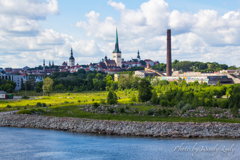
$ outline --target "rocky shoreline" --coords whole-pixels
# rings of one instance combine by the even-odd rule
[[[104,134],[115,135],[127,135],[138,136],[161,137],[184,138],[240,138],[240,124],[236,123],[233,124],[229,123],[210,122],[206,123],[182,122],[137,122],[119,121],[97,120],[63,117],[52,117],[32,115],[25,115],[8,114],[4,115],[0,115],[0,127],[14,127],[29,128],[48,129],[61,130],[73,132],[92,133]]]

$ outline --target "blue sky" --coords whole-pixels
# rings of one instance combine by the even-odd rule
[[[68,61],[71,46],[73,47],[74,55],[78,64],[86,64],[99,62],[106,54],[110,59],[114,48],[115,28],[118,26],[120,47],[122,51],[122,57],[127,60],[136,57],[138,48],[140,52],[141,59],[151,59],[166,63],[166,31],[168,28],[172,29],[172,39],[173,59],[194,61],[213,62],[224,63],[230,65],[239,65],[240,35],[240,0],[168,0],[83,0],[79,1],[75,0],[12,0],[0,0],[0,59],[1,67],[23,67],[27,65],[31,67],[37,66],[42,64],[42,59],[46,59],[46,61],[53,60],[59,65],[64,61]]]
[[[120,13],[106,3],[110,0],[67,0],[69,1],[63,0],[58,0],[59,8],[59,16],[54,15],[50,15],[46,21],[42,21],[41,23],[44,28],[52,28],[57,31],[62,33],[66,33],[72,35],[76,35],[83,37],[84,35],[84,30],[80,30],[70,26],[73,25],[78,21],[82,20],[83,21],[88,19],[84,16],[91,11],[95,11],[100,13],[100,19],[104,20],[107,16],[111,16],[118,21],[120,18]],[[170,7],[171,11],[176,10],[187,12],[197,13],[199,10],[208,9],[214,10],[218,11],[220,15],[222,15],[230,11],[238,11],[240,8],[240,0],[183,0],[166,0]],[[121,2],[126,5],[127,9],[137,10],[142,3],[147,2],[147,0],[116,0],[117,3]]]

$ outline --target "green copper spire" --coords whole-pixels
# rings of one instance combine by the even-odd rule
[[[118,44],[118,36],[117,27],[116,30],[116,44]]]
[[[118,39],[118,35],[117,28],[116,29],[116,37],[115,48],[113,52],[114,53],[121,53],[121,51],[119,49]]]

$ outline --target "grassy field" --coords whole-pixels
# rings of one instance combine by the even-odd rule
[[[92,92],[72,93],[53,93],[49,96],[34,96],[35,92],[34,95],[31,91],[29,92],[28,90],[27,95],[32,97],[30,97],[30,99],[25,100],[21,99],[17,100],[0,100],[0,111],[5,111],[10,109],[6,109],[6,106],[9,105],[12,107],[10,110],[16,110],[26,108],[35,108],[38,102],[42,103],[46,103],[47,106],[53,106],[57,107],[68,106],[78,105],[91,104],[95,102],[99,103],[102,99],[106,100],[108,92],[106,91],[101,91],[97,92],[97,91]],[[116,93],[119,98],[121,98],[117,101],[122,104],[129,103],[130,103],[130,99],[132,94],[138,92],[132,91],[120,91]],[[26,92],[22,91],[18,94],[23,94]]]
[[[43,109],[52,111],[45,113],[46,116],[69,117],[73,117],[93,119],[106,120],[110,120],[133,121],[153,121],[176,122],[221,122],[236,123],[240,123],[240,119],[214,119],[206,117],[202,118],[194,118],[172,117],[148,116],[143,116],[122,114],[118,115],[110,114],[100,114],[80,111],[80,105],[93,104],[91,103],[97,102],[99,103],[102,99],[106,100],[108,92],[106,91],[99,91],[76,93],[53,93],[49,96],[42,96],[42,93],[39,93],[40,96],[35,96],[36,92],[29,92],[28,90],[27,95],[32,97],[30,99],[26,100],[21,99],[17,100],[0,100],[0,112],[3,111],[13,110],[32,109],[39,108],[35,105],[39,102],[42,103],[46,103],[47,107]],[[131,103],[130,100],[132,93],[137,95],[137,91],[118,91],[117,95],[119,98],[118,102],[121,104],[127,104]],[[156,108],[156,106],[144,105],[140,105],[136,106],[130,106],[135,107],[139,109],[139,111],[145,111],[152,108]],[[22,90],[18,95],[23,95],[26,93]],[[11,106],[11,108],[6,108],[7,104]]]

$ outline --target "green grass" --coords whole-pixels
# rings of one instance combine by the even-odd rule
[[[74,93],[53,93],[49,96],[39,96],[31,97],[31,99],[23,100],[24,99],[16,100],[0,100],[0,111],[6,111],[4,108],[8,105],[12,106],[11,110],[15,110],[18,108],[22,109],[23,108],[34,108],[38,102],[47,104],[47,106],[53,106],[60,107],[65,106],[80,105],[91,104],[95,102],[99,103],[101,99],[107,99],[107,96],[108,92],[106,91],[88,91],[90,92]],[[118,93],[117,91],[117,96],[121,98],[117,101],[122,104],[126,104],[130,103],[130,96],[135,91],[128,91],[126,94],[126,91],[119,91]],[[32,91],[28,91],[27,94],[29,96],[33,96]],[[21,91],[22,94],[25,91]]]
[[[100,114],[85,112],[78,110],[81,108],[77,106],[72,106],[70,107],[51,107],[52,111],[45,114],[45,116],[67,117],[84,118],[91,119],[106,120],[125,121],[138,121],[142,122],[146,121],[155,122],[197,122],[201,123],[206,122],[216,122],[235,123],[240,123],[240,119],[213,119],[205,117],[206,118],[193,118],[173,117],[169,117],[151,116],[147,116],[127,115],[122,115],[104,114]]]

